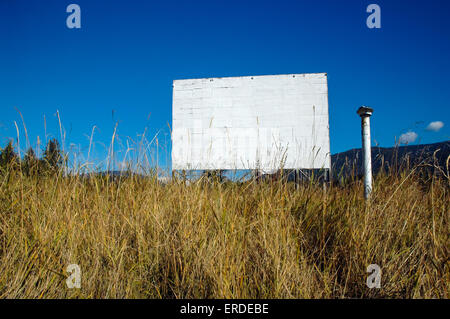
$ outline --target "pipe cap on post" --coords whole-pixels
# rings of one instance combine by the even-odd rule
[[[362,117],[368,116],[370,117],[373,113],[373,109],[369,107],[365,106],[361,106],[357,111],[357,114],[361,116]]]

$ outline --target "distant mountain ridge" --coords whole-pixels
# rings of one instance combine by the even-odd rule
[[[424,160],[432,161],[433,153],[435,157],[435,164],[445,168],[447,159],[450,155],[450,140],[442,142],[430,144],[411,145],[386,148],[380,147],[372,147],[371,151],[372,157],[372,166],[374,174],[378,173],[382,166],[387,167],[395,166],[400,167],[408,159],[410,168],[420,163]],[[335,176],[341,172],[346,175],[351,174],[355,168],[357,175],[362,175],[362,149],[352,149],[341,153],[333,154],[331,158],[333,174]]]

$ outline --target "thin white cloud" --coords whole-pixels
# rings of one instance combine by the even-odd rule
[[[412,143],[417,139],[418,135],[418,134],[412,131],[405,133],[400,136],[399,141],[400,144],[408,144]]]
[[[445,124],[441,121],[436,121],[429,123],[429,124],[426,128],[427,131],[432,131],[436,132],[440,130],[444,125]]]

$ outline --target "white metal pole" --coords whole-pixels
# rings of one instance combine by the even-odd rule
[[[372,191],[372,171],[371,150],[370,127],[370,117],[373,113],[373,109],[369,107],[363,106],[358,109],[357,113],[360,115],[361,119],[362,146],[363,152],[364,186],[364,194],[365,200],[369,198]]]

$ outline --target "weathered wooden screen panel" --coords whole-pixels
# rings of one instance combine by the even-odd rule
[[[274,170],[282,166],[287,169],[307,169],[330,168],[330,154],[327,76],[324,72],[319,74],[301,74],[177,80],[173,81],[173,101],[172,166],[173,170],[192,169],[253,169]]]

